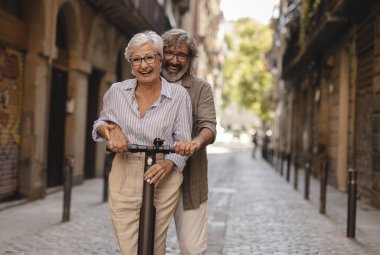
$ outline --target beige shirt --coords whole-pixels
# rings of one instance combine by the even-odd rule
[[[206,81],[186,73],[181,82],[181,85],[186,88],[190,96],[193,110],[193,119],[192,138],[198,135],[201,129],[207,128],[214,133],[214,139],[216,136],[216,117],[214,101],[212,90],[210,84]],[[207,175],[208,169],[208,164],[206,148],[200,150],[188,159],[185,168],[183,172],[184,178],[182,185],[183,206],[184,210],[189,210],[197,208],[205,201],[208,199],[208,179]]]

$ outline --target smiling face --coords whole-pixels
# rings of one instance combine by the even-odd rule
[[[150,43],[146,43],[136,50],[137,51],[132,52],[130,59],[129,59],[133,73],[140,84],[148,84],[146,85],[154,84],[160,81],[160,73],[162,64],[162,60],[160,55],[156,51],[154,46]]]
[[[188,71],[190,59],[189,53],[189,49],[187,45],[183,45],[180,47],[176,47],[166,48],[164,51],[164,59],[163,68],[162,72],[165,78],[169,80],[170,82],[174,82],[179,80],[182,79],[183,75]]]

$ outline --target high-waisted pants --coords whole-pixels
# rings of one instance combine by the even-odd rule
[[[140,210],[142,203],[144,165],[145,153],[120,153],[115,156],[109,178],[109,188],[110,192],[109,199],[109,203],[113,227],[122,253],[124,255],[133,255],[137,254],[137,250]],[[183,178],[182,173],[174,170],[165,176],[164,180],[154,189],[154,205],[156,209],[156,216],[154,244],[154,255],[165,255],[167,231],[169,224],[173,216],[179,197],[180,188]],[[164,154],[156,154],[156,163],[159,163],[164,158]]]

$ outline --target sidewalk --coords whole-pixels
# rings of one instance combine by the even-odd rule
[[[61,188],[47,195],[44,199],[28,202],[24,200],[16,201],[2,205],[3,210],[0,210],[0,242],[15,237],[28,233],[37,232],[55,225],[61,224],[63,211],[63,192]],[[71,212],[70,219],[73,220],[77,219],[83,210],[89,210],[94,207],[99,207],[108,203],[102,203],[102,196],[103,180],[99,178],[96,179],[86,180],[82,185],[74,186],[72,190],[71,199]]]
[[[375,208],[359,199],[356,201],[357,205],[356,216],[356,238],[360,238],[361,234],[372,237],[378,237],[378,241],[380,242],[380,210]],[[348,194],[328,184],[326,194],[325,217],[337,223],[346,227],[347,226],[348,200]],[[310,176],[309,197],[308,202],[313,205],[317,213],[319,213],[320,199],[320,180]],[[304,199],[305,187],[305,174],[304,169],[300,168],[298,172],[298,188],[294,189],[294,167],[291,167],[289,185]],[[271,166],[274,172],[286,182],[286,167],[284,163],[283,176]]]
[[[377,248],[378,252],[377,254],[380,254],[380,210],[375,208],[360,200],[357,200],[356,217],[355,241],[358,243],[367,243]],[[336,224],[336,225],[341,226],[345,236],[347,235],[347,225],[348,203],[348,194],[329,185],[327,188],[325,214],[320,214]],[[319,214],[320,198],[320,181],[312,177],[311,176],[310,181],[309,200],[306,200],[314,207],[315,212]],[[302,169],[299,173],[298,191],[302,199],[304,199],[304,189],[305,174]],[[293,188],[294,177],[292,177],[289,183]],[[286,182],[285,176],[283,181]]]

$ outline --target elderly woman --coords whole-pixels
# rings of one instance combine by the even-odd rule
[[[167,230],[179,197],[179,189],[183,179],[182,172],[188,157],[175,154],[156,154],[157,163],[151,166],[144,175],[144,154],[128,152],[128,144],[151,145],[156,136],[166,141],[165,145],[174,146],[176,142],[191,139],[191,102],[187,91],[182,87],[169,82],[160,76],[163,52],[163,42],[161,37],[151,30],[134,35],[125,50],[125,58],[129,61],[132,71],[136,78],[127,80],[113,84],[104,96],[104,104],[99,119],[94,123],[92,135],[95,141],[108,140],[109,148],[117,153],[114,159],[109,178],[110,195],[109,204],[114,228],[122,254],[127,255],[137,254],[137,249],[139,222],[139,213],[142,202],[143,180],[155,183],[155,193],[154,202],[156,209],[156,219],[154,249],[156,255],[165,254]],[[123,136],[118,136],[116,132],[112,132],[113,128],[121,129]]]

